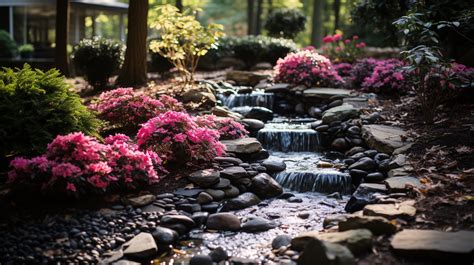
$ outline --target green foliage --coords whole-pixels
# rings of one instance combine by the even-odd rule
[[[305,29],[306,19],[305,15],[301,11],[297,9],[277,9],[270,14],[267,19],[265,23],[265,28],[268,32],[269,36],[276,37],[281,37],[289,39],[295,38],[297,34],[301,32]]]
[[[11,37],[9,33],[3,30],[0,30],[0,58],[11,58],[15,56],[17,51],[17,46],[13,39]]]
[[[34,51],[35,50],[33,45],[31,44],[25,44],[18,47],[19,54],[20,52],[21,57],[27,57],[31,56],[31,55]]]
[[[22,69],[3,68],[0,72],[0,157],[12,155],[29,155],[36,154],[45,150],[47,144],[59,134],[64,134],[79,131],[92,135],[97,135],[98,121],[81,102],[79,96],[70,90],[70,86],[58,70],[53,69],[46,72],[31,69],[29,65],[25,64]]]
[[[96,88],[104,88],[107,84],[110,77],[119,70],[124,60],[124,52],[125,48],[123,44],[117,41],[96,37],[89,39],[83,39],[74,47],[73,60],[78,70],[85,74],[85,76],[89,83]]]
[[[176,7],[169,5],[164,5],[157,8],[159,15],[152,25],[159,33],[162,39],[151,42],[150,47],[152,51],[157,52],[172,62],[175,67],[182,73],[185,84],[192,84],[194,73],[198,64],[199,58],[207,53],[209,49],[216,47],[217,39],[223,35],[222,26],[217,24],[210,24],[205,28],[196,20],[194,16],[181,13]]]

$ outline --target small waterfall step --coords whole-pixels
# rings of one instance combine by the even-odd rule
[[[274,101],[274,93],[269,93],[254,91],[255,92],[244,94],[232,94],[230,95],[218,94],[218,97],[221,101],[223,105],[229,108],[245,106],[256,106],[263,107],[267,108],[271,110],[273,109]]]
[[[321,147],[319,133],[316,131],[310,128],[309,124],[300,124],[278,123],[269,123],[257,133],[257,138],[262,144],[265,149],[273,151],[290,152],[301,152],[318,151]]]

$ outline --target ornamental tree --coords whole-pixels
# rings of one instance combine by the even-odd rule
[[[159,40],[155,40],[150,43],[150,48],[153,52],[157,52],[169,60],[181,73],[183,77],[185,85],[192,84],[194,77],[194,73],[198,64],[199,58],[204,55],[212,48],[216,48],[218,38],[224,35],[222,25],[210,23],[206,28],[200,24],[193,15],[189,15],[180,12],[176,7],[169,5],[163,5],[156,8],[159,14],[156,20],[152,23],[152,27],[158,30],[161,37]]]

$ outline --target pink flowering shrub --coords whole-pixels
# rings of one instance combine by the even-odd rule
[[[363,42],[358,42],[359,38],[356,34],[350,39],[343,39],[342,34],[337,34],[333,35],[330,35],[323,38],[324,45],[321,48],[324,54],[328,56],[332,61],[338,63],[342,62],[351,63],[355,61],[356,59],[361,57],[363,53],[363,48],[367,45]]]
[[[100,193],[127,188],[135,188],[158,182],[161,174],[167,173],[161,166],[161,159],[151,151],[142,152],[126,135],[116,135],[107,137],[104,144],[99,142],[94,138],[78,133],[72,133],[64,136],[59,135],[49,144],[44,155],[28,159],[18,157],[12,160],[10,164],[11,169],[8,174],[8,182],[15,188],[25,188],[31,190],[40,190],[44,192],[65,193],[73,194],[77,196],[90,193]]]
[[[333,66],[335,70],[341,77],[346,77],[350,75],[352,70],[352,65],[348,63],[335,63]]]
[[[200,127],[189,114],[181,112],[169,111],[154,118],[143,124],[136,137],[139,147],[142,149],[155,151],[165,163],[181,164],[207,161],[211,161],[217,156],[223,153],[225,148],[223,144],[219,142],[219,132],[205,127]]]
[[[408,76],[408,72],[403,69],[405,65],[402,60],[394,59],[387,59],[378,61],[371,75],[365,78],[362,84],[362,90],[370,92],[381,92],[390,94],[393,93],[401,93],[405,92],[411,88],[412,84]]]
[[[349,78],[352,87],[357,89],[360,88],[365,79],[366,78],[371,76],[373,71],[376,66],[378,62],[378,60],[373,58],[366,58],[358,60],[352,65],[352,68],[350,72],[350,78]]]
[[[339,86],[343,83],[342,79],[334,69],[329,59],[315,52],[311,49],[306,49],[295,53],[290,53],[284,58],[278,60],[274,70],[275,72],[274,81],[281,83],[288,83],[296,85],[304,85],[308,87],[312,86],[323,87]]]
[[[242,138],[248,135],[248,132],[241,123],[237,122],[231,118],[218,118],[214,115],[205,115],[201,116],[197,116],[194,121],[201,127],[217,130],[219,133],[221,140],[228,140]]]
[[[139,124],[143,123],[152,118],[168,110],[180,111],[184,111],[183,105],[175,99],[166,95],[162,95],[159,99],[154,99],[148,96],[137,93],[133,91],[133,88],[119,88],[114,90],[103,92],[99,97],[97,101],[90,105],[90,109],[97,111],[100,118],[108,122],[112,125],[120,128],[128,132],[134,132],[139,128]]]

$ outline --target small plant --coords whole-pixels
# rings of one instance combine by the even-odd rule
[[[16,56],[17,52],[17,46],[15,42],[9,33],[3,30],[0,30],[0,58],[11,58]]]
[[[222,29],[222,25],[214,24],[210,24],[205,28],[196,20],[195,16],[181,13],[176,7],[169,5],[162,5],[157,8],[159,15],[156,21],[152,22],[152,27],[159,31],[161,39],[152,41],[150,45],[151,50],[160,54],[166,58],[182,73],[185,85],[194,83],[194,73],[198,64],[200,57],[205,55],[210,48],[216,48],[217,39],[223,35]]]
[[[195,122],[201,127],[217,130],[220,135],[220,140],[226,140],[237,139],[242,138],[248,135],[248,132],[241,123],[237,122],[230,118],[219,118],[214,115],[204,115],[202,116],[196,116]]]
[[[116,135],[107,137],[104,144],[100,143],[94,138],[86,136],[81,133],[73,133],[63,136],[58,136],[49,144],[45,154],[28,160],[19,156],[10,162],[11,169],[8,174],[8,183],[15,189],[30,191],[40,191],[53,194],[66,194],[76,196],[91,194],[97,194],[124,189],[133,189],[146,186],[159,181],[160,175],[167,172],[161,167],[161,161],[157,155],[151,151],[142,152],[138,150],[138,146],[125,135]]]
[[[329,58],[334,62],[342,62],[351,63],[360,58],[363,53],[363,48],[367,45],[363,42],[358,42],[359,36],[355,35],[350,39],[343,39],[342,34],[336,34],[331,36],[327,36],[322,39],[325,44],[322,48],[324,54],[328,55]]]
[[[402,94],[406,92],[411,88],[412,84],[410,81],[409,74],[403,67],[407,65],[403,61],[396,59],[389,59],[385,60],[379,60],[376,64],[371,75],[365,78],[362,84],[362,90],[369,92],[376,92],[390,94]]]
[[[184,110],[183,105],[170,96],[163,95],[158,99],[154,99],[148,96],[137,93],[133,91],[133,88],[119,88],[111,91],[104,92],[99,96],[98,100],[91,104],[90,108],[98,113],[98,117],[106,121],[111,125],[121,129],[128,133],[135,133],[141,124],[156,116],[169,110],[180,111]]]
[[[108,83],[109,78],[120,69],[124,60],[124,45],[119,42],[97,37],[81,40],[78,45],[75,46],[73,54],[73,60],[78,70],[85,74],[86,79],[93,87],[101,89],[105,87]]]
[[[306,17],[303,12],[296,9],[277,9],[272,12],[268,17],[266,21],[264,26],[267,31],[269,36],[276,37],[281,37],[289,39],[294,39],[298,33],[304,31],[306,22]]]
[[[279,59],[274,69],[275,73],[274,78],[274,82],[287,83],[298,85],[304,85],[308,87],[314,86],[321,87],[326,87],[339,86],[343,84],[343,80],[334,69],[329,59],[317,53],[311,49],[307,49],[294,53],[290,53],[284,59]]]
[[[18,49],[19,52],[21,57],[24,58],[30,58],[35,50],[33,45],[29,44],[26,44],[19,46]]]
[[[70,90],[71,86],[66,82],[64,77],[60,75],[59,71],[53,69],[46,72],[31,69],[29,65],[25,64],[22,69],[16,69],[4,68],[0,73],[0,156],[15,155],[19,154],[24,155],[36,154],[43,151],[48,143],[56,136],[76,131],[81,131],[90,135],[98,135],[98,121],[94,116],[81,102],[79,96]]]
[[[141,149],[152,150],[156,152],[162,159],[166,163],[171,163],[174,165],[184,165],[188,163],[199,163],[211,161],[217,156],[221,155],[224,151],[224,146],[219,141],[219,132],[198,125],[188,113],[169,111],[154,118],[143,124],[136,137],[138,144]]]

